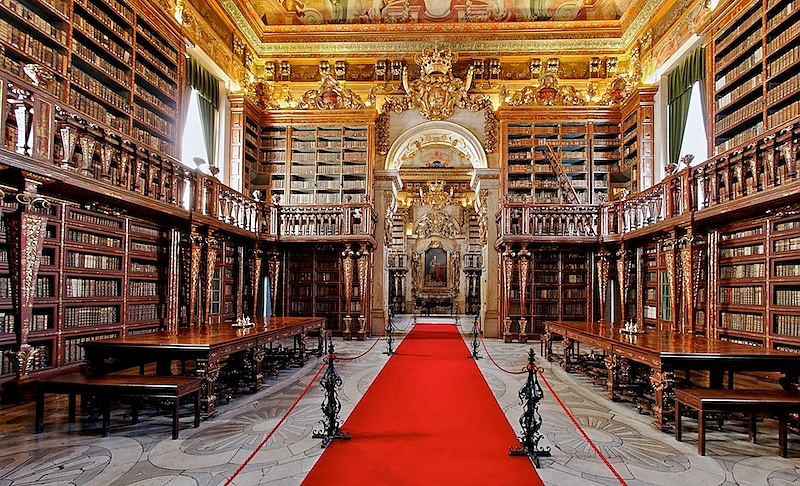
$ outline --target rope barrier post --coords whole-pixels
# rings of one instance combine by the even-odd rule
[[[472,334],[473,332],[472,349],[472,353],[468,358],[477,360],[482,358],[479,353],[479,329],[478,325],[479,321],[479,315],[476,313],[473,325]]]
[[[509,456],[528,456],[537,468],[540,467],[539,457],[551,457],[550,448],[542,449],[538,444],[542,437],[539,431],[542,424],[542,418],[538,411],[538,404],[544,396],[543,391],[538,381],[537,370],[535,362],[536,355],[534,349],[530,348],[528,356],[529,362],[527,366],[528,376],[527,381],[520,390],[518,395],[523,406],[523,413],[519,421],[522,428],[522,436],[518,438],[522,446],[509,448]]]
[[[387,321],[386,331],[387,337],[386,336],[387,350],[383,353],[390,356],[396,352],[393,349],[393,339],[392,332],[394,331],[393,324],[392,314],[390,311]]]
[[[338,414],[341,409],[341,403],[338,397],[336,389],[342,385],[342,380],[335,369],[334,363],[337,359],[334,354],[334,345],[331,340],[328,347],[328,354],[325,360],[328,366],[321,381],[321,385],[325,391],[325,396],[321,408],[325,417],[321,422],[324,430],[314,431],[312,437],[322,439],[321,447],[324,448],[328,445],[335,439],[350,440],[350,434],[340,430],[340,422],[338,418]]]

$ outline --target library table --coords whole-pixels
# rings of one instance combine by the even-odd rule
[[[265,346],[280,339],[294,338],[294,350],[302,365],[305,354],[305,339],[308,332],[318,332],[317,356],[321,356],[323,351],[323,332],[324,318],[312,317],[274,317],[267,319],[255,319],[253,328],[235,328],[228,324],[183,327],[176,332],[162,331],[95,340],[83,343],[86,352],[87,374],[103,374],[112,367],[139,366],[143,372],[146,363],[156,363],[156,374],[169,374],[172,360],[196,361],[196,375],[203,377],[202,406],[204,416],[213,416],[217,398],[215,394],[215,384],[221,368],[232,354],[241,353],[245,356],[242,373],[248,375],[253,392],[258,389],[262,380],[261,363],[265,356]]]
[[[618,388],[628,361],[648,366],[652,371],[650,378],[654,394],[653,425],[665,431],[671,405],[665,403],[665,398],[672,394],[675,370],[696,371],[709,371],[711,388],[722,388],[724,372],[729,372],[729,387],[732,386],[732,373],[742,371],[764,371],[779,372],[785,375],[779,380],[784,389],[797,389],[800,370],[800,354],[735,343],[727,341],[668,331],[647,330],[636,334],[620,332],[621,326],[606,322],[578,322],[546,321],[544,346],[546,359],[553,361],[552,343],[554,336],[562,336],[564,350],[559,359],[563,367],[568,370],[571,366],[570,357],[575,351],[575,342],[583,343],[603,352],[605,365],[608,372],[606,384],[609,398],[618,399]]]

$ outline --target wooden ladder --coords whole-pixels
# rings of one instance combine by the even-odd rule
[[[564,193],[566,202],[574,204],[582,204],[580,199],[565,171],[560,158],[555,152],[552,146],[548,141],[544,141],[547,158],[556,175]],[[569,201],[571,195],[572,201]]]

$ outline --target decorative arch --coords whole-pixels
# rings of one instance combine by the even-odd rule
[[[478,138],[470,131],[458,124],[446,121],[432,121],[423,123],[401,135],[392,145],[387,153],[385,170],[400,170],[405,161],[411,160],[414,153],[430,147],[446,147],[461,152],[469,161],[473,168],[487,168],[487,162],[486,155]]]

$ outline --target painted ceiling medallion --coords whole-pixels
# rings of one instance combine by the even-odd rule
[[[435,121],[448,118],[454,114],[455,107],[470,108],[480,105],[485,97],[467,94],[472,84],[473,68],[469,69],[466,80],[455,78],[452,73],[452,66],[458,60],[458,55],[449,49],[427,48],[421,53],[415,56],[415,63],[421,67],[421,74],[419,80],[409,81],[406,67],[404,65],[402,77],[403,86],[407,94],[408,107],[419,107],[420,113],[424,118]]]

